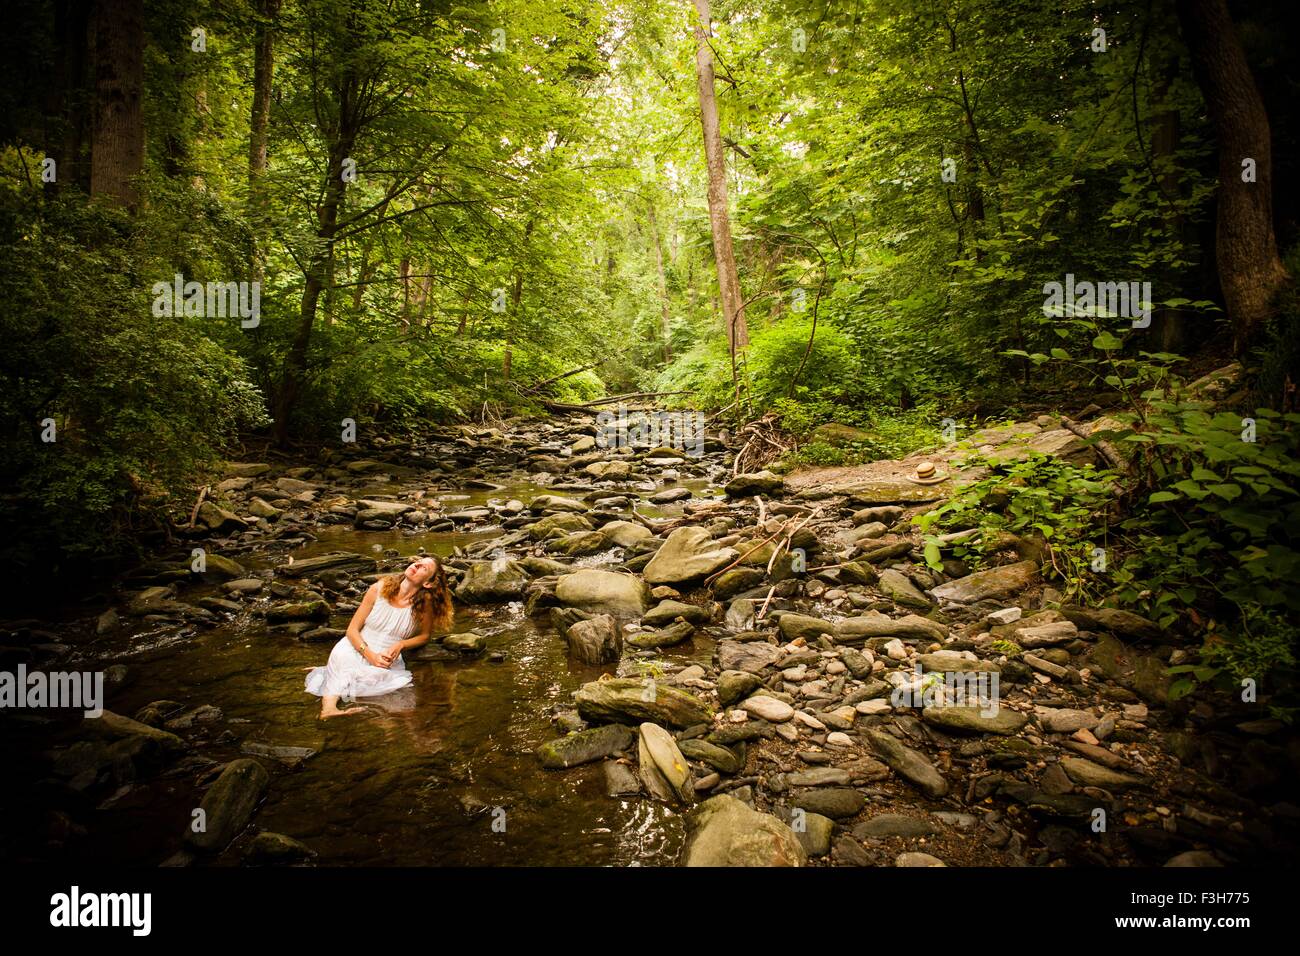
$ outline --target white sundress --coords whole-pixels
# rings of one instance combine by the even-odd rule
[[[360,655],[345,635],[333,648],[326,665],[311,670],[305,680],[305,691],[317,696],[337,696],[344,700],[385,695],[408,685],[414,680],[400,655],[388,669],[373,665]],[[362,638],[373,652],[381,654],[397,642],[412,637],[417,627],[409,608],[397,608],[377,592],[373,606],[361,629]]]

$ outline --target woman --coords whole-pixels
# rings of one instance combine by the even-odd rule
[[[413,679],[401,656],[403,651],[426,645],[434,629],[445,630],[452,624],[453,608],[445,570],[434,556],[415,559],[403,572],[385,576],[370,587],[348,626],[346,635],[334,646],[326,666],[312,669],[306,679],[306,691],[322,698],[321,719],[361,712],[362,708],[339,710],[338,701],[386,694],[410,684]]]

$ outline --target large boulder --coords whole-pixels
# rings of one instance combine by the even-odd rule
[[[807,861],[806,853],[793,830],[776,817],[756,811],[737,799],[724,794],[710,798],[690,812],[686,818],[687,836],[682,859],[684,867],[743,867],[804,866]]]
[[[492,561],[479,562],[471,565],[456,588],[456,597],[463,602],[473,604],[515,600],[521,598],[529,579],[527,572],[517,561],[507,558],[499,558]]]
[[[584,685],[575,694],[578,711],[584,719],[594,722],[640,723],[645,721],[681,728],[712,722],[713,710],[708,704],[691,694],[650,679],[618,678],[591,682]]]
[[[247,826],[269,785],[269,775],[257,760],[242,758],[230,762],[208,790],[200,804],[202,813],[186,831],[185,839],[191,846],[203,851],[219,851],[227,845]],[[195,828],[201,820],[202,827]]]
[[[648,590],[641,579],[633,575],[597,569],[584,569],[558,577],[555,592],[556,598],[561,604],[596,613],[606,613],[622,618],[640,617],[645,614],[648,602]]]
[[[738,556],[734,549],[712,547],[712,540],[707,530],[697,526],[683,526],[671,532],[644,570],[645,581],[653,585],[683,583],[700,579],[727,566]]]

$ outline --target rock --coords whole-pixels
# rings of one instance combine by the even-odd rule
[[[602,765],[607,796],[614,798],[638,794],[641,790],[640,783],[635,773],[625,764],[611,760],[606,760]],[[635,733],[631,736],[635,740]]]
[[[729,706],[748,696],[761,686],[761,681],[755,674],[740,670],[723,670],[718,676],[716,689],[721,706]]]
[[[904,606],[922,609],[929,609],[933,603],[921,593],[907,576],[894,569],[888,569],[880,572],[878,584],[881,591],[897,603]]]
[[[864,481],[859,481],[833,489],[837,493],[846,494],[854,504],[866,506],[879,505],[925,503],[943,500],[950,492],[951,484],[947,481],[929,485],[919,485],[902,478],[882,478]]]
[[[238,562],[218,554],[207,553],[204,557],[204,570],[201,575],[207,580],[214,581],[225,581],[242,578],[246,575],[246,571]]]
[[[377,564],[375,560],[356,553],[348,552],[331,552],[325,554],[299,560],[277,568],[277,574],[291,578],[310,577],[327,570],[345,570],[357,573],[371,573],[375,571]]]
[[[584,515],[573,513],[561,513],[547,516],[528,526],[528,534],[534,540],[542,541],[556,534],[570,533],[593,530],[593,526]]]
[[[680,617],[695,625],[704,625],[709,623],[712,617],[711,609],[672,600],[665,600],[647,612],[642,619],[642,623],[650,627],[659,627],[671,623]]]
[[[721,601],[725,601],[735,595],[760,585],[765,580],[764,571],[755,568],[739,567],[724,572],[715,579],[712,585],[714,597]]]
[[[868,729],[862,735],[884,763],[931,798],[937,799],[946,795],[949,788],[948,783],[923,754],[906,746],[888,733],[880,730]]]
[[[998,673],[1001,667],[995,662],[969,658],[952,651],[940,651],[916,656],[923,673]]]
[[[835,825],[833,820],[820,814],[805,811],[793,821],[792,828],[809,858],[810,857],[826,855],[830,850],[832,833]]]
[[[242,596],[259,594],[265,587],[265,582],[257,578],[244,578],[226,582],[221,586],[223,591],[228,594]]]
[[[677,584],[702,578],[730,564],[737,556],[737,552],[731,548],[714,548],[708,531],[702,527],[689,525],[674,529],[645,568],[643,577],[650,584]]]
[[[619,618],[642,617],[645,613],[648,600],[647,588],[641,579],[633,575],[594,569],[583,569],[572,573],[560,576],[557,582],[555,594],[560,603],[596,613],[607,613]]]
[[[240,752],[252,756],[264,757],[275,760],[292,769],[296,769],[302,766],[307,760],[316,755],[317,751],[306,747],[270,744],[258,741],[246,740],[240,744]]]
[[[687,622],[680,622],[669,627],[658,630],[642,630],[629,634],[626,638],[626,642],[634,647],[642,649],[651,649],[672,646],[688,639],[695,633],[695,626]]]
[[[1039,577],[1037,562],[1022,561],[1016,563],[997,567],[971,574],[933,589],[932,594],[938,599],[955,603],[966,604],[1003,598],[1024,589],[1037,581]]]
[[[183,739],[173,734],[104,709],[98,718],[86,718],[81,726],[94,733],[116,739],[123,739],[139,736],[155,741],[166,753],[175,754],[185,751],[189,746]]]
[[[687,758],[705,763],[721,773],[734,774],[740,772],[743,766],[737,755],[727,748],[697,738],[679,741],[679,746],[681,751]]]
[[[1017,607],[1009,607],[993,612],[988,615],[988,620],[994,624],[1008,624],[1013,623],[1021,619],[1023,612],[1021,608]]]
[[[1030,627],[1017,628],[1013,631],[1014,641],[1025,649],[1045,647],[1073,640],[1078,637],[1078,628],[1070,621],[1061,621]]]
[[[265,519],[269,521],[277,520],[284,514],[282,510],[272,505],[260,497],[254,497],[249,504],[249,512],[256,517]]]
[[[625,548],[631,548],[654,537],[654,533],[644,526],[633,522],[619,520],[606,523],[600,527],[600,531],[616,545]]]
[[[121,625],[120,617],[115,609],[110,608],[98,616],[96,623],[96,632],[97,636],[103,636],[115,632]]]
[[[1150,703],[1167,705],[1171,680],[1164,662],[1154,655],[1140,651],[1107,634],[1102,636],[1086,655],[1083,663],[1095,672],[1131,690]]]
[[[854,512],[851,517],[852,524],[856,526],[875,523],[882,523],[887,526],[892,525],[904,515],[905,509],[895,505],[887,505],[876,507],[868,507]]]
[[[759,641],[726,641],[718,641],[717,652],[719,667],[725,670],[735,670],[756,673],[773,664],[781,657],[781,650],[777,646]]]
[[[971,733],[989,733],[1008,736],[1018,733],[1028,722],[1028,717],[1007,707],[999,706],[984,708],[977,706],[931,706],[924,709],[922,715],[925,722],[952,731]]]
[[[273,606],[265,610],[266,618],[269,623],[274,624],[301,621],[328,621],[330,614],[330,608],[328,602],[320,599]]]
[[[563,554],[570,557],[590,556],[609,549],[612,545],[608,538],[600,531],[586,531],[574,533],[548,541],[546,547],[548,551]]]
[[[570,654],[580,661],[591,664],[615,663],[621,658],[623,650],[623,631],[617,620],[610,614],[600,614],[586,620],[580,620],[564,631]]]
[[[408,502],[402,502],[366,499],[362,499],[357,502],[358,510],[364,510],[395,517],[414,510],[414,506]]]
[[[1121,790],[1144,785],[1145,781],[1141,778],[1115,771],[1080,757],[1061,757],[1060,762],[1067,775],[1077,784],[1088,787],[1096,787],[1108,790]]]
[[[943,861],[929,854],[922,852],[905,852],[896,857],[895,867],[947,867]]]
[[[544,744],[537,751],[542,766],[549,769],[563,769],[613,756],[630,748],[636,736],[630,727],[619,724],[608,724],[571,734]]]
[[[595,681],[583,685],[574,695],[578,710],[584,719],[594,722],[612,722],[639,723],[646,721],[679,728],[712,722],[713,710],[708,704],[691,694],[655,681],[627,678],[616,678],[611,680]]]
[[[769,471],[765,470],[755,473],[748,473],[735,476],[723,487],[728,498],[743,498],[758,495],[773,495],[781,492],[784,487],[783,479]]]
[[[1050,732],[1070,734],[1081,729],[1091,729],[1097,726],[1099,718],[1087,711],[1072,709],[1060,709],[1038,708],[1038,717],[1044,728]]]
[[[791,641],[801,638],[813,642],[821,634],[832,635],[836,634],[836,626],[819,618],[791,612],[783,612],[780,616],[778,626],[781,634],[786,640]]]
[[[835,841],[832,859],[837,866],[847,866],[870,867],[875,865],[873,859],[866,853],[861,844],[847,834],[843,834]]]
[[[663,728],[654,723],[644,721],[639,728],[640,737],[639,752],[650,757],[656,768],[678,799],[688,802],[694,799],[694,791],[690,782],[691,776],[686,760],[673,737]]]
[[[794,715],[794,708],[788,704],[774,698],[764,695],[758,695],[745,699],[740,706],[748,713],[774,723],[780,723],[790,720]]]
[[[225,847],[246,827],[269,785],[269,776],[260,763],[249,758],[240,758],[229,763],[215,782],[208,790],[200,804],[204,828],[197,833],[191,825],[185,832],[185,841],[195,849],[215,852]]]
[[[845,642],[859,642],[872,637],[894,637],[941,641],[947,638],[948,629],[943,625],[918,615],[907,615],[896,620],[876,610],[863,615],[847,618],[838,623],[835,631],[837,640]]]
[[[875,816],[853,828],[852,834],[855,839],[862,840],[899,837],[908,838],[928,837],[939,832],[939,828],[928,821],[893,813],[884,813]]]
[[[1121,637],[1155,642],[1163,639],[1164,633],[1157,624],[1135,613],[1119,609],[1107,608],[1085,608],[1066,605],[1061,608],[1062,615],[1069,621],[1086,630],[1094,632],[1108,632]]]
[[[447,635],[441,642],[441,646],[446,649],[464,655],[477,655],[483,653],[487,646],[487,638],[474,632],[465,632]]]
[[[540,513],[545,511],[582,513],[586,511],[587,507],[583,502],[570,498],[554,495],[541,495],[534,498],[529,504],[529,510],[535,513]]]
[[[222,534],[245,530],[248,526],[247,522],[234,513],[219,507],[210,501],[204,501],[199,507],[195,520],[195,525],[213,534]]]
[[[847,786],[852,780],[851,774],[846,770],[834,767],[817,767],[812,769],[787,774],[787,783],[793,787]]]
[[[736,798],[724,794],[710,798],[688,813],[686,818],[687,836],[683,852],[683,865],[697,867],[804,866],[807,860],[806,853],[796,834],[784,823],[773,816],[755,811]]]
[[[271,832],[261,832],[251,841],[245,853],[245,861],[251,865],[289,865],[315,859],[318,854],[306,845],[285,835]]]
[[[808,812],[816,813],[834,819],[841,819],[851,817],[861,812],[866,802],[864,795],[855,789],[847,788],[819,788],[802,791],[791,798],[792,804]]]
[[[515,560],[503,557],[490,561],[476,562],[468,568],[455,590],[456,598],[467,604],[493,603],[520,599],[529,580],[527,571]]]

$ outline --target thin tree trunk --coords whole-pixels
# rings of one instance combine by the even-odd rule
[[[143,92],[143,58],[145,41],[143,0],[96,0],[92,16],[94,45],[95,95],[92,133],[90,187],[91,197],[105,197],[132,210],[140,197],[133,179],[142,172],[144,155]]]
[[[671,321],[670,308],[666,285],[666,280],[663,251],[653,201],[648,206],[648,221],[655,254],[658,291],[661,307],[661,328],[664,362],[671,362]]]
[[[725,163],[714,85],[714,64],[709,42],[711,22],[709,0],[693,0],[698,18],[695,28],[696,40],[696,70],[705,153],[708,172],[708,203],[715,260],[729,346],[732,354],[748,345],[748,335],[730,228]]]
[[[1289,277],[1279,257],[1272,219],[1272,167],[1270,126],[1265,107],[1252,75],[1225,0],[1178,0],[1177,11],[1183,35],[1216,134],[1219,157],[1219,186],[1217,196],[1216,247],[1217,272],[1227,312],[1234,325],[1236,352],[1243,353],[1270,313],[1273,297]],[[1255,182],[1243,182],[1243,162],[1254,160]]]

